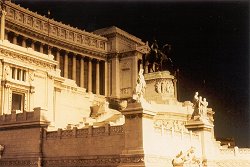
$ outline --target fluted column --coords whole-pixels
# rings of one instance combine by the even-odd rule
[[[44,44],[42,43],[40,43],[40,52],[43,53],[44,51],[43,46],[44,48]]]
[[[65,52],[64,59],[64,77],[67,78],[68,78],[68,52]]]
[[[56,60],[58,63],[57,68],[60,69],[60,50],[57,50],[56,55]]]
[[[13,40],[13,44],[17,45],[17,36],[19,35],[15,34],[14,33]]]
[[[88,63],[88,92],[92,92],[92,58],[89,58]]]
[[[107,90],[108,92],[108,63],[109,62],[105,61],[104,68],[104,92],[105,90],[104,95],[107,96],[108,95]]]
[[[27,38],[23,37],[22,42],[22,47],[26,47],[26,39]]]
[[[84,58],[83,56],[80,60],[80,87],[84,87]]]
[[[76,54],[73,54],[72,61],[72,79],[76,81]]]
[[[99,96],[100,92],[100,77],[99,68],[100,70],[99,64],[99,60],[97,60],[96,65],[96,94],[98,94]]]
[[[5,10],[2,10],[1,13],[1,40],[4,40],[5,36],[5,17],[7,13]]]

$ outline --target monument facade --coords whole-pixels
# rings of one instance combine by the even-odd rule
[[[43,16],[24,8],[9,1],[4,1],[1,5],[0,60],[0,77],[1,81],[0,94],[0,166],[34,167],[117,166],[123,167],[134,166],[160,167],[167,166],[250,166],[250,149],[220,147],[220,142],[215,141],[213,111],[209,106],[207,101],[196,93],[193,101],[179,102],[177,98],[177,79],[168,71],[162,71],[162,63],[166,58],[155,61],[146,58],[153,49],[140,39],[114,26],[97,30],[93,32],[87,32]]]

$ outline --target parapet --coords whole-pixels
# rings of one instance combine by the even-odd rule
[[[23,113],[17,113],[19,114],[14,113],[10,114],[5,114],[0,116],[0,129],[5,129],[25,127],[31,127],[38,126],[36,127],[45,126],[45,127],[49,125],[49,123],[45,118],[43,115],[43,111],[38,108],[32,112],[28,112],[24,111]]]

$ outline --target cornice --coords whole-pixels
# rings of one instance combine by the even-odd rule
[[[139,38],[135,37],[135,36],[128,33],[129,32],[124,31],[121,29],[117,27],[113,26],[111,27],[110,27],[99,29],[93,32],[96,34],[99,34],[104,36],[108,38],[111,38],[116,36],[120,36],[129,40],[140,45],[145,45],[145,43]]]
[[[50,19],[44,15],[44,16],[41,15],[36,12],[31,11],[29,8],[25,9],[26,8],[22,7],[18,4],[13,3],[9,1],[6,2],[6,6],[7,6],[11,7],[19,11],[42,20],[42,21],[47,22],[48,22],[48,18],[50,23],[51,24],[56,25],[64,28],[67,29],[80,33],[81,33],[90,37],[96,38],[102,40],[106,40],[108,39],[104,37],[90,32],[86,32],[85,30],[78,29],[77,27],[73,27],[68,24],[68,25],[61,23],[63,22],[55,21],[54,19]]]

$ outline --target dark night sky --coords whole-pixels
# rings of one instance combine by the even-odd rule
[[[207,97],[210,106],[216,112],[215,117],[215,135],[219,137],[234,137],[237,145],[241,147],[250,146],[249,81],[249,1],[205,1],[207,2],[195,1],[121,1],[67,1],[22,0],[12,0],[12,2],[18,3],[22,6],[46,16],[48,8],[51,12],[51,17],[58,21],[89,31],[114,25],[140,38],[144,41],[149,41],[149,43],[156,39],[160,45],[167,43],[172,44],[172,58],[175,64],[175,67],[180,69],[179,80],[179,93],[181,101],[192,99],[195,91],[199,91],[202,96]]]

